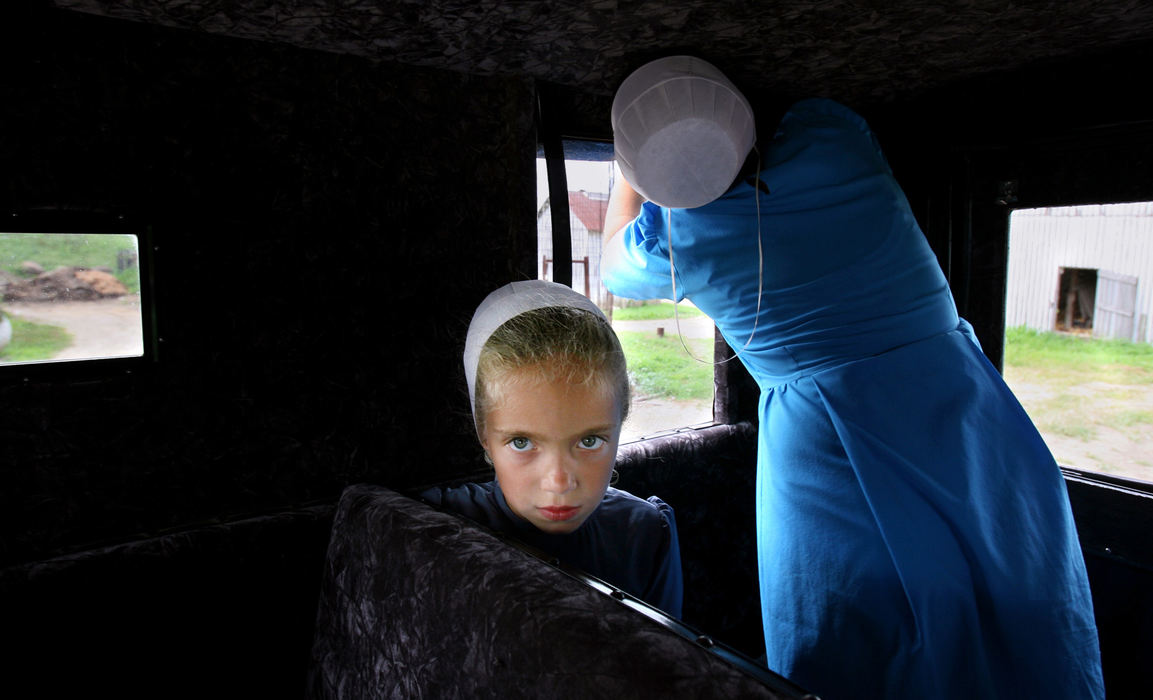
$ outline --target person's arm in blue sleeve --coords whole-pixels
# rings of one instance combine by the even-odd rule
[[[606,212],[605,239],[602,251],[601,268],[602,283],[615,296],[632,299],[657,299],[672,298],[669,258],[663,244],[665,227],[660,206],[648,201],[621,176],[614,185]],[[676,301],[683,299],[684,291],[678,288]]]

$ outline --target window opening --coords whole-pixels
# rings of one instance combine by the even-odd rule
[[[143,316],[141,302],[140,243],[136,234],[97,233],[0,232],[0,366],[144,356]]]
[[[681,428],[709,423],[713,421],[714,367],[695,361],[680,347],[672,302],[656,300],[636,301],[615,298],[601,283],[600,266],[609,193],[620,171],[614,166],[612,143],[565,139],[564,146],[573,253],[569,261],[556,261],[552,249],[552,224],[546,165],[543,156],[537,158],[538,278],[552,280],[557,265],[571,265],[573,288],[591,298],[612,322],[624,348],[635,391],[630,416],[622,431],[622,443]],[[713,358],[714,325],[688,301],[677,305],[681,333],[695,356]]]
[[[1153,339],[1149,328],[1153,291],[1153,202],[1131,203],[1014,210],[1010,218],[1008,274],[1006,296],[1005,379],[1039,429],[1058,462],[1065,466],[1153,482]]]

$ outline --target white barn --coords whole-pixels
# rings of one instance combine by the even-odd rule
[[[1006,307],[1006,327],[1024,326],[1039,331],[1062,330],[1142,342],[1153,340],[1149,325],[1153,301],[1153,202],[1131,203],[1017,210],[1011,214]]]
[[[608,194],[582,191],[568,191],[572,250],[572,287],[587,296],[603,309],[608,309],[612,303],[611,295],[601,283],[600,274],[604,224],[607,211]],[[547,198],[537,213],[538,247],[539,262],[538,275],[540,279],[553,280],[553,271],[556,264],[552,254],[552,232],[551,203]]]

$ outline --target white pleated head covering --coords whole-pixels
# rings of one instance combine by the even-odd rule
[[[522,313],[543,307],[562,306],[583,309],[598,316],[608,322],[602,311],[587,297],[564,285],[544,280],[530,280],[510,283],[492,292],[483,300],[474,313],[467,334],[464,355],[464,364],[470,400],[475,424],[476,420],[475,404],[477,372],[481,351],[490,336],[504,323]]]
[[[747,99],[717,68],[705,61],[691,56],[671,56],[647,63],[632,73],[619,87],[612,105],[611,114],[616,160],[626,180],[648,200],[668,208],[693,208],[709,203],[724,193],[734,181],[756,140],[754,116]]]

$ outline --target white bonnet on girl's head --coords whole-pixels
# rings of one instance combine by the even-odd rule
[[[647,63],[632,73],[620,86],[612,103],[611,116],[617,162],[626,180],[646,199],[668,208],[693,208],[709,203],[724,193],[733,182],[755,142],[755,123],[751,107],[739,90],[713,65],[693,56],[672,56]]]
[[[602,311],[588,298],[564,285],[544,280],[530,280],[510,283],[492,292],[483,300],[474,313],[467,334],[464,355],[464,364],[470,401],[475,423],[476,417],[476,377],[481,351],[491,335],[507,321],[527,311],[545,307],[564,306],[586,310],[607,321]]]

